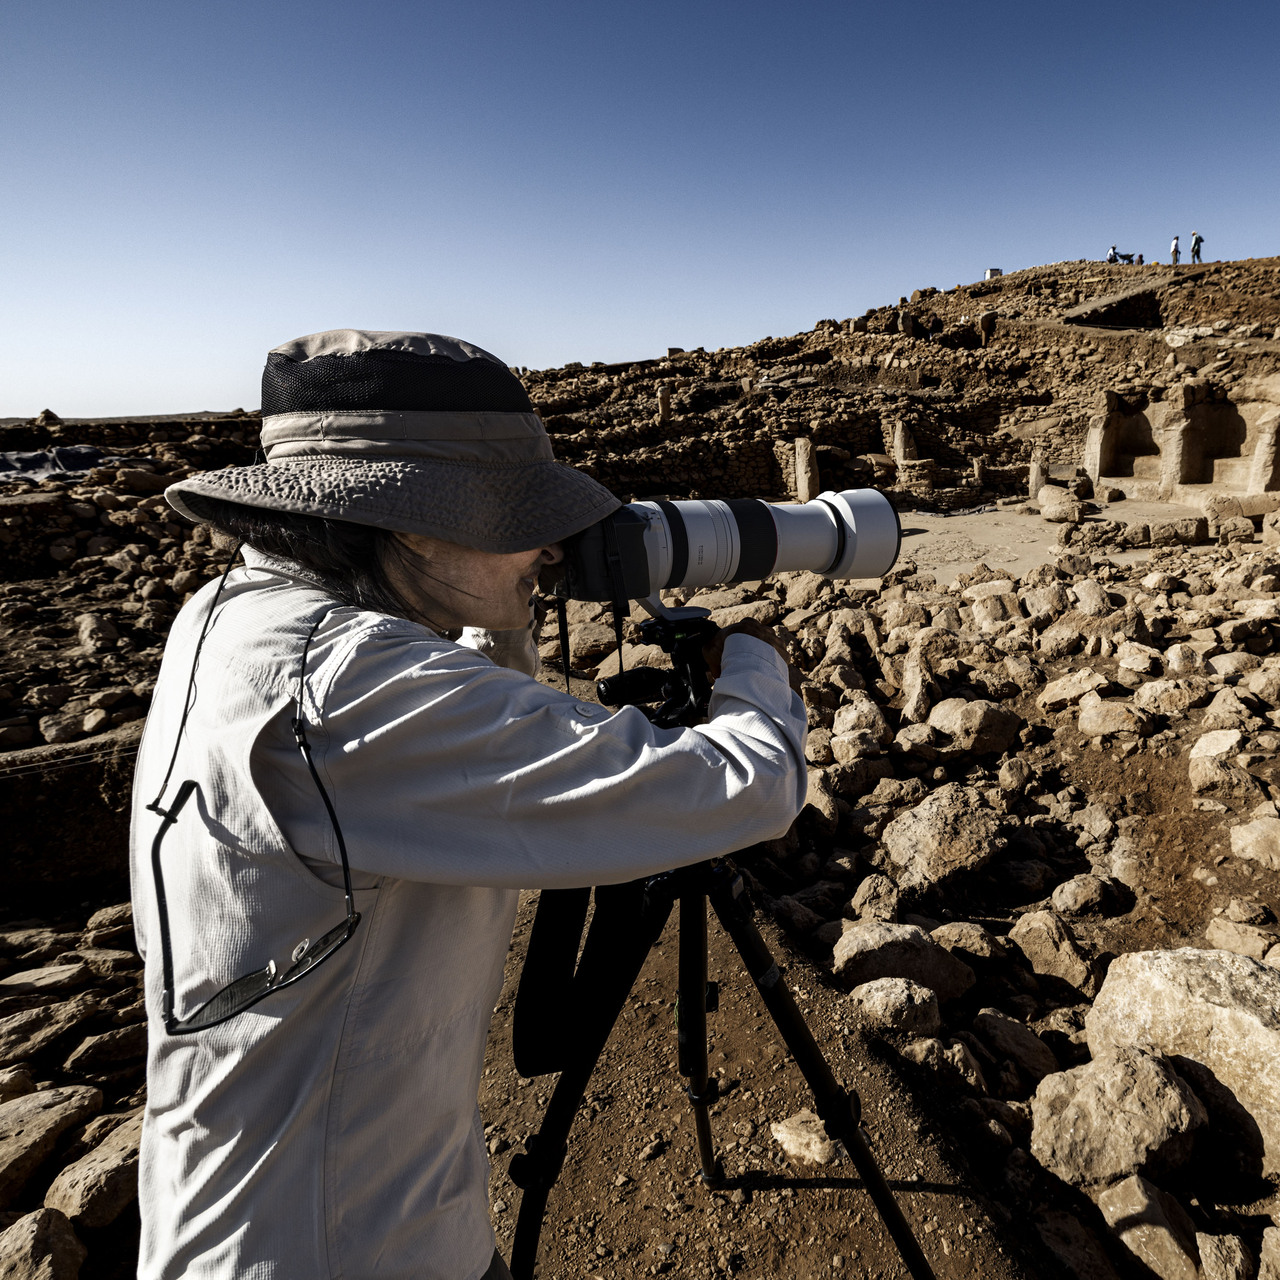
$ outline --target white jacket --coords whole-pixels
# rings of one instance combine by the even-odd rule
[[[159,1019],[162,987],[150,849],[159,819],[149,811],[172,752],[196,640],[215,587],[206,587],[175,620],[139,757],[134,796],[132,865],[136,930],[146,965],[150,1039],[140,1179],[142,1280],[395,1277],[400,1280],[466,1280],[484,1273],[495,1246],[487,1206],[488,1164],[476,1102],[488,1025],[500,985],[519,889],[619,882],[741,848],[784,832],[805,802],[804,711],[771,647],[746,636],[729,637],[705,726],[659,731],[635,708],[609,714],[401,619],[340,606],[302,576],[254,554],[229,579],[199,660],[195,699],[164,804],[186,778],[199,787],[162,847],[180,1018],[225,985],[274,961],[284,970],[296,945],[339,924],[345,912],[334,832],[289,730],[304,639],[319,618],[304,677],[309,739],[346,840],[362,920],[351,941],[311,974],[219,1027],[170,1037]]]

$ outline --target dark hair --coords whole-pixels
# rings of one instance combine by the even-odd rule
[[[391,531],[341,520],[256,507],[202,496],[199,510],[213,528],[236,543],[243,543],[268,556],[291,562],[320,581],[324,588],[344,604],[403,617],[411,617],[411,610],[389,580],[385,567],[387,556],[399,556],[400,545]]]

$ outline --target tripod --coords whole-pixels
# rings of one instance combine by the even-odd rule
[[[523,1190],[510,1265],[515,1280],[532,1280],[547,1201],[564,1162],[570,1127],[607,1039],[676,901],[680,904],[678,958],[678,1070],[688,1081],[702,1180],[713,1188],[723,1180],[711,1130],[710,1107],[719,1095],[709,1075],[706,1016],[716,990],[707,983],[707,903],[711,904],[814,1096],[816,1109],[829,1134],[843,1143],[914,1280],[934,1280],[934,1275],[876,1162],[860,1124],[860,1099],[838,1083],[793,999],[772,956],[744,904],[744,878],[731,861],[721,858],[625,885],[597,887],[594,916],[578,959],[590,889],[545,891],[540,899],[513,1016],[514,1061],[524,1077],[560,1071],[540,1128],[510,1164],[511,1179]]]

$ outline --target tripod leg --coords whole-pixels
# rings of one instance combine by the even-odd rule
[[[738,951],[781,1036],[814,1095],[816,1109],[829,1134],[844,1144],[914,1280],[937,1280],[873,1156],[860,1123],[860,1100],[855,1092],[844,1090],[836,1079],[796,1005],[765,942],[741,902],[742,882],[740,875],[727,869],[713,880],[709,893],[711,904]]]
[[[510,1176],[522,1190],[510,1265],[515,1280],[532,1280],[547,1202],[565,1159],[569,1131],[600,1055],[655,940],[670,913],[670,900],[663,909],[642,910],[642,888],[638,883],[596,892],[596,914],[588,932],[573,989],[574,1010],[581,1020],[571,1044],[563,1056],[563,1069],[551,1096],[538,1133],[526,1140],[526,1151],[512,1158]]]
[[[708,1108],[718,1095],[716,1089],[710,1086],[707,1050],[707,958],[706,897],[701,893],[687,893],[680,896],[677,1028],[678,1040],[678,1071],[689,1081],[687,1091],[693,1112],[702,1180],[709,1186],[718,1186],[722,1180],[722,1171],[716,1158]]]
[[[525,961],[514,1002],[512,1029],[513,1058],[518,1071],[526,1078],[558,1071],[573,1030],[571,995],[576,964],[591,892],[588,887],[564,890],[546,890],[541,893],[527,944]]]

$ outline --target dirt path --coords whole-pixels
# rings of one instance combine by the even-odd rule
[[[788,1164],[768,1127],[812,1104],[806,1085],[787,1055],[727,937],[713,921],[709,939],[709,976],[720,983],[720,1009],[709,1018],[710,1062],[722,1095],[712,1112],[713,1131],[728,1177],[723,1189],[711,1193],[700,1183],[692,1120],[677,1070],[674,1019],[677,931],[674,916],[643,971],[608,1045],[574,1125],[564,1171],[549,1203],[540,1254],[540,1277],[600,1277],[605,1280],[644,1275],[818,1278],[835,1276],[906,1277],[908,1273],[849,1160],[825,1166]],[[786,975],[818,1043],[841,1081],[859,1092],[870,1146],[939,1279],[1023,1280],[1042,1271],[1027,1265],[1015,1234],[982,1203],[949,1140],[889,1065],[854,1034],[841,994],[798,958]],[[511,1013],[536,896],[523,899],[486,1061],[481,1108],[494,1157],[493,1206],[501,1250],[508,1257],[521,1195],[507,1174],[510,1158],[537,1127],[555,1077],[521,1079],[511,1058]],[[765,935],[777,959],[786,961],[785,943],[768,924]]]

